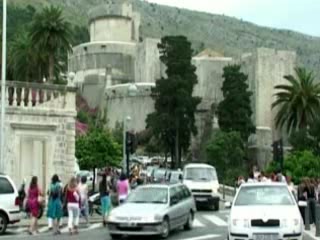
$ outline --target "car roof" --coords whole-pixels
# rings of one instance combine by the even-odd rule
[[[180,186],[184,185],[180,183],[174,183],[166,182],[164,183],[155,184],[151,184],[143,185],[139,186],[139,188],[163,188],[167,189],[173,187]]]
[[[216,169],[212,166],[204,163],[193,163],[185,165],[185,168],[211,168]]]
[[[241,184],[241,187],[245,187],[258,186],[262,186],[260,187],[267,186],[288,186],[287,183],[281,182],[256,182],[252,183],[245,183]]]

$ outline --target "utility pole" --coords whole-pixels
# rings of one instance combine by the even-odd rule
[[[5,92],[6,86],[6,36],[7,16],[7,0],[3,0],[3,17],[2,38],[2,69],[1,90],[1,110],[0,141],[0,172],[4,172],[4,165],[5,161],[4,156],[4,139],[5,121],[5,96],[6,90]]]

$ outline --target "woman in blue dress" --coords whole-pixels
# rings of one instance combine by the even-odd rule
[[[59,179],[58,175],[55,174],[52,178],[52,181],[49,190],[49,199],[47,217],[52,219],[53,221],[53,227],[54,235],[61,234],[60,230],[59,229],[59,223],[61,219],[63,214],[61,197],[62,193],[62,188]]]

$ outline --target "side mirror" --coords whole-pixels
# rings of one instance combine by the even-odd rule
[[[225,205],[224,205],[226,209],[230,209],[232,205],[231,202],[225,202]]]
[[[306,201],[299,201],[298,204],[299,207],[307,207],[307,205],[308,205]]]

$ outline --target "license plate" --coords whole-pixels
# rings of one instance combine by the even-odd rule
[[[196,201],[204,202],[208,200],[205,198],[203,198],[199,197],[201,198],[196,198]]]
[[[253,237],[254,240],[278,240],[278,236],[279,238],[278,234],[254,234]]]
[[[136,223],[128,222],[126,223],[122,223],[118,225],[121,227],[135,227],[138,225]]]

